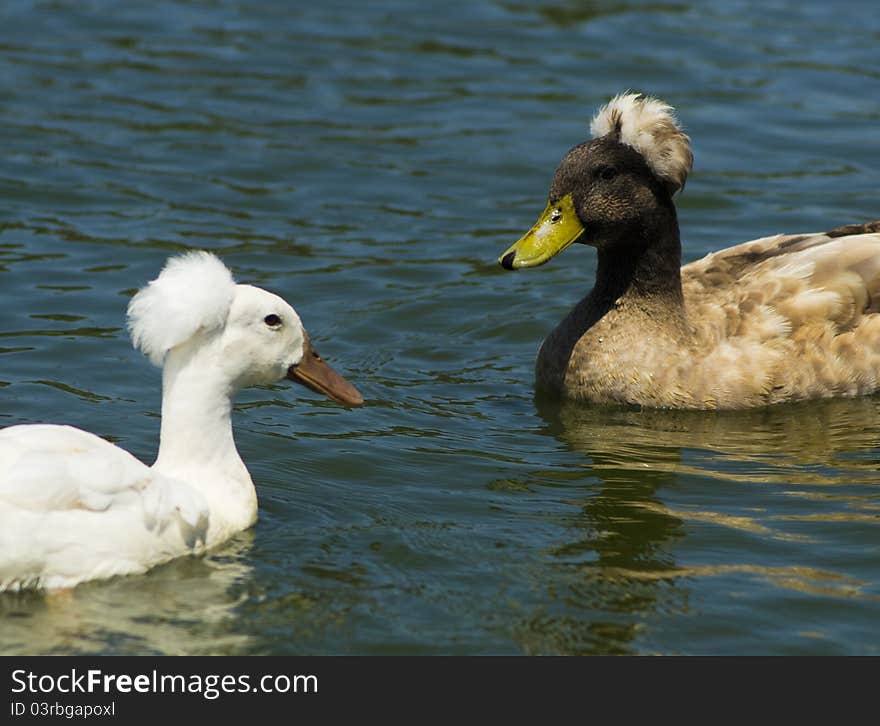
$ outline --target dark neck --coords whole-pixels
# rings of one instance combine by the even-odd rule
[[[681,283],[681,248],[677,222],[673,216],[671,224],[663,225],[661,232],[656,226],[652,232],[646,232],[647,239],[634,241],[630,244],[623,242],[599,248],[594,296],[612,303],[620,298],[662,301],[666,304],[683,305]]]

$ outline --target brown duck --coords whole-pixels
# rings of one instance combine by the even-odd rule
[[[628,92],[614,98],[598,112],[591,125],[592,139],[571,149],[555,171],[546,210],[532,228],[498,260],[505,269],[539,266],[577,241],[594,246],[599,253],[594,289],[576,305],[543,342],[536,361],[537,387],[563,397],[595,403],[702,409],[746,408],[796,400],[870,394],[880,387],[880,221],[846,226],[825,233],[769,236],[719,251],[681,267],[681,241],[672,195],[683,187],[692,165],[691,141],[682,131],[670,106],[656,99]]]

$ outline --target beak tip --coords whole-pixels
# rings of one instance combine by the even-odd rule
[[[516,251],[510,251],[502,256],[499,260],[500,265],[507,270],[514,270],[514,262],[516,255]]]
[[[314,355],[306,355],[299,364],[290,366],[286,378],[300,384],[337,402],[349,407],[360,406],[365,402],[361,393],[323,360]]]

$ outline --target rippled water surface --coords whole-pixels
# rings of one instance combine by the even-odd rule
[[[505,274],[494,261],[542,210],[550,177],[563,152],[585,138],[588,117],[611,94],[634,87],[675,104],[694,144],[696,165],[679,205],[686,259],[766,233],[812,231],[880,217],[880,15],[858,2],[458,2],[210,0],[135,2],[8,0],[0,5],[0,423],[67,422],[109,437],[150,463],[157,445],[161,374],[130,347],[123,318],[129,294],[157,273],[168,254],[196,247],[218,251],[239,277],[282,294],[296,306],[323,355],[360,388],[369,402],[355,411],[285,385],[244,391],[236,411],[237,443],[257,485],[262,514],[256,527],[204,558],[183,558],[143,576],[86,584],[66,593],[0,595],[0,653],[217,654],[756,653],[876,654],[880,649],[880,399],[820,402],[729,415],[576,408],[534,396],[532,365],[540,339],[591,284],[596,253],[579,246],[539,270]]]

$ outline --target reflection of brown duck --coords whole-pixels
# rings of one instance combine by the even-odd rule
[[[550,551],[551,558],[540,578],[549,583],[546,603],[528,616],[517,637],[526,652],[538,654],[625,654],[639,652],[634,643],[638,640],[644,619],[657,611],[677,611],[686,606],[688,588],[670,588],[651,573],[667,573],[678,568],[671,544],[684,536],[683,521],[666,510],[658,493],[674,483],[681,449],[662,442],[627,442],[618,426],[610,425],[604,413],[541,396],[536,399],[537,411],[545,423],[544,431],[579,453],[588,455],[586,472],[599,479],[595,484],[567,489],[566,500],[580,508],[566,518],[566,538]],[[579,411],[588,414],[586,419],[579,418]]]
[[[586,490],[570,536],[551,553],[559,560],[548,606],[530,617],[521,640],[530,653],[628,653],[640,650],[634,646],[646,617],[661,611],[689,612],[693,581],[737,574],[759,578],[785,589],[831,597],[864,598],[865,583],[836,571],[795,563],[765,562],[746,551],[732,550],[721,558],[689,558],[687,544],[681,544],[694,527],[714,527],[716,541],[736,541],[735,536],[797,547],[812,536],[797,525],[798,514],[780,518],[749,506],[726,508],[699,504],[699,499],[685,494],[680,505],[682,489],[711,492],[717,488],[713,478],[758,487],[806,501],[829,495],[832,504],[818,508],[809,505],[805,520],[822,526],[829,521],[876,521],[876,510],[862,511],[858,507],[873,501],[873,492],[843,495],[836,486],[825,496],[822,489],[845,482],[880,483],[877,457],[854,459],[847,455],[874,448],[880,415],[880,400],[873,398],[823,401],[720,414],[710,412],[588,407],[538,394],[536,410],[545,423],[545,432],[584,456],[587,469],[600,481]],[[560,600],[584,616],[553,615]]]
[[[652,438],[647,430],[637,425],[627,426],[627,437],[622,437],[620,427],[609,421],[607,413],[539,396],[536,400],[538,412],[547,424],[547,431],[576,451],[588,454],[591,471],[601,482],[584,502],[581,521],[586,529],[600,533],[599,537],[558,548],[560,554],[573,551],[580,546],[598,554],[598,566],[629,566],[636,562],[649,567],[665,568],[670,565],[667,554],[657,544],[680,536],[680,521],[664,512],[656,493],[674,481],[680,460],[680,448],[669,442]]]
[[[652,409],[600,408],[579,406],[575,403],[538,396],[536,400],[539,412],[553,434],[578,451],[588,454],[597,473],[623,466],[656,473],[689,473],[738,481],[787,482],[792,478],[791,466],[797,466],[797,478],[800,482],[819,484],[837,480],[809,465],[831,465],[850,472],[860,481],[875,480],[880,484],[880,457],[846,457],[848,453],[871,451],[878,443],[877,431],[880,426],[880,399],[873,397],[854,399],[836,399],[717,414],[697,411],[661,411]],[[715,461],[733,460],[755,464],[750,469],[737,471],[696,468],[682,461],[681,450],[702,450],[710,453]]]
[[[593,139],[573,148],[561,162],[552,181],[549,202],[540,220],[499,259],[505,269],[539,266],[577,241],[592,245],[599,251],[595,286],[544,341],[537,358],[536,377],[539,388],[569,398],[592,402],[693,409],[747,408],[788,401],[868,394],[880,386],[880,222],[843,227],[824,234],[778,235],[724,249],[681,268],[681,246],[673,194],[682,187],[693,163],[689,140],[677,124],[671,108],[663,102],[635,94],[620,94],[601,110],[592,122]]]

